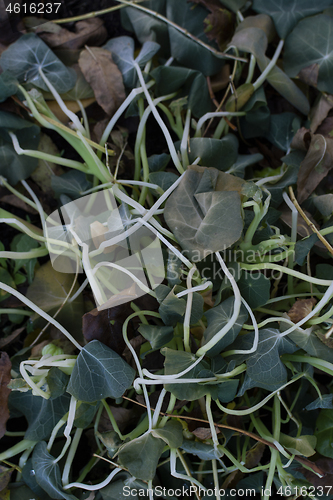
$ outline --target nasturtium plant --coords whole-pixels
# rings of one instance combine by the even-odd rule
[[[87,2],[71,6],[71,19],[62,7],[49,20],[31,12],[21,19],[25,34],[2,33],[3,50],[0,59],[0,356],[0,497],[9,500],[87,499],[200,497],[220,499],[224,496],[261,496],[263,500],[304,496],[304,491],[331,486],[333,423],[333,273],[332,94],[331,48],[332,1],[286,0],[150,0],[142,2],[118,1],[106,10],[99,0],[91,13]],[[11,21],[12,5],[5,7]]]

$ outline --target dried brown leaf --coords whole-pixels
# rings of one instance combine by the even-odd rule
[[[309,115],[310,121],[311,119],[310,130],[314,133],[324,120],[327,116],[329,112],[333,107],[333,102],[331,96],[320,95],[321,97],[317,104],[312,108]]]
[[[299,322],[300,321],[308,315],[312,310],[317,301],[315,298],[310,298],[308,299],[297,299],[297,300],[292,307],[287,313],[290,319],[295,323]]]
[[[11,379],[11,369],[12,365],[9,357],[6,352],[1,352],[0,359],[0,438],[2,438],[6,431],[6,423],[10,416],[8,408],[8,398],[11,391],[7,386]]]
[[[211,439],[212,436],[211,431],[209,427],[197,427],[196,429],[192,431],[192,435],[193,434],[199,439],[203,441],[208,440],[206,439]],[[217,434],[221,433],[220,429],[216,427],[215,428]]]
[[[105,49],[94,47],[88,47],[81,52],[79,60],[80,69],[87,81],[91,86],[95,94],[96,99],[98,103],[108,115],[112,115],[118,108],[124,100],[126,96],[123,82],[122,75],[117,66],[113,61],[111,53]]]
[[[319,65],[316,63],[304,68],[300,71],[298,75],[299,79],[303,81],[305,84],[317,87],[318,76],[319,72]]]
[[[333,154],[333,139],[324,137],[324,136],[318,134],[312,136],[310,145],[307,153],[301,164],[298,175],[297,186],[297,197],[300,204],[308,198],[310,194],[311,194],[333,166],[332,158]]]
[[[0,492],[3,492],[7,486],[10,480],[11,476],[12,473],[14,469],[11,469],[0,465]]]
[[[49,25],[50,23],[43,24],[34,31],[52,48],[56,48],[76,50],[87,44],[94,46],[99,46],[107,39],[107,31],[102,20],[99,18],[92,18],[86,20],[80,21],[75,24],[75,32],[70,31],[62,27],[54,32],[50,32]]]
[[[318,475],[314,473],[303,467],[298,470],[305,476],[306,480],[310,482],[315,488],[322,487],[332,487],[333,483],[333,459],[329,458],[320,458],[314,462],[325,474],[323,477],[318,477]]]
[[[309,149],[311,141],[311,134],[310,130],[304,127],[301,127],[296,133],[292,140],[290,147],[293,149],[298,149],[303,151],[307,151]]]

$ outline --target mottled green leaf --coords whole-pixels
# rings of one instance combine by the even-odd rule
[[[134,380],[135,372],[118,354],[97,340],[93,340],[82,349],[78,357],[68,384],[67,391],[77,399],[84,402],[91,403],[108,397],[117,398],[123,395],[126,390],[130,387]]]
[[[11,74],[21,82],[29,82],[36,86],[48,91],[49,89],[40,74],[39,70],[42,70],[51,83],[60,94],[66,92],[74,86],[76,81],[76,75],[74,70],[67,68],[45,43],[36,35],[31,33],[22,36],[5,50],[0,57],[0,65],[5,70],[9,70]]]

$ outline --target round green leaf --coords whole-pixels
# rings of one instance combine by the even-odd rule
[[[318,70],[318,77],[317,86],[319,90],[331,93],[333,93],[333,39],[331,35],[333,28],[333,18],[324,14],[320,14],[300,21],[288,37],[286,41],[284,53],[284,65],[286,73],[291,77],[296,77],[301,70],[312,65]]]

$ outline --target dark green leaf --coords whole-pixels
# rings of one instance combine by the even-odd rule
[[[62,486],[60,469],[58,463],[54,463],[54,458],[47,450],[47,445],[45,441],[40,441],[35,447],[32,457],[32,464],[36,479],[39,486],[54,499],[77,500],[75,496],[63,490]]]
[[[82,349],[78,357],[71,376],[67,389],[67,391],[77,399],[84,402],[91,403],[108,397],[117,398],[123,395],[126,390],[130,387],[134,379],[135,371],[115,352],[97,340],[93,340]]]
[[[204,333],[204,345],[210,341],[215,335],[219,331],[225,326],[232,316],[234,307],[234,297],[230,297],[217,306],[204,313],[207,319],[207,328]],[[240,312],[235,324],[233,326],[221,340],[211,349],[206,353],[210,357],[214,357],[220,353],[230,344],[234,341],[241,329],[248,316],[246,308],[242,305],[241,306]]]
[[[112,38],[102,48],[109,50],[112,54],[113,60],[117,65],[122,74],[124,83],[125,86],[131,88],[135,87],[138,76],[134,64],[134,60],[142,69],[148,61],[156,54],[160,46],[154,42],[148,41],[144,43],[139,54],[135,60],[134,55],[135,44],[133,38],[126,36],[122,36],[120,37]]]
[[[11,243],[10,247],[12,251],[19,252],[27,252],[33,249],[39,248],[39,244],[37,241],[25,234],[19,234],[14,237]],[[37,262],[37,257],[29,260],[25,259],[15,259],[15,266],[14,270],[15,274],[21,267],[24,267],[27,273],[28,277],[29,284],[31,284],[33,280],[34,276],[34,269]]]
[[[322,455],[328,457],[333,458],[333,449],[332,445],[333,441],[333,412],[329,409],[322,409],[317,419],[316,424],[315,436],[317,437],[317,443],[316,450]]]
[[[314,15],[332,5],[332,0],[323,0],[319,3],[316,3],[311,0],[254,0],[252,6],[255,11],[261,13],[266,13],[272,17],[277,31],[280,37],[284,39],[296,25],[299,20],[305,17]]]
[[[149,181],[152,183],[156,184],[162,188],[164,192],[165,191],[177,180],[179,176],[174,173],[170,172],[153,172],[149,174]]]
[[[151,433],[135,439],[121,447],[118,455],[120,464],[126,467],[131,474],[135,477],[146,481],[154,478],[159,459],[162,453],[165,444],[163,440],[158,438],[153,437]]]
[[[235,163],[229,168],[228,173],[235,175],[239,177],[244,178],[245,168],[248,166],[253,165],[259,162],[263,159],[263,155],[259,153],[253,153],[255,154],[243,155],[238,155],[238,157]]]
[[[168,287],[168,293],[166,297],[160,302],[160,305],[158,310],[163,322],[167,325],[175,326],[177,322],[183,321],[182,320],[184,313],[185,315],[186,303],[184,299],[178,298],[172,289],[170,292]],[[157,288],[161,288],[160,284]]]
[[[314,197],[313,201],[316,207],[320,212],[323,216],[328,217],[332,215],[333,211],[333,194],[329,193],[330,194],[326,194]]]
[[[328,348],[317,336],[311,329],[307,329],[303,331],[299,330],[293,331],[288,335],[293,342],[301,349],[305,350],[309,355],[325,360],[333,364],[333,349]],[[326,280],[328,277],[326,275]]]
[[[206,77],[215,74],[221,69],[224,64],[223,60],[218,58],[211,52],[169,25],[168,27],[170,40],[170,47],[171,55],[182,65],[202,72]],[[199,4],[194,9],[191,3],[181,2],[174,0],[167,0],[166,11],[166,17],[170,20],[179,25],[199,39],[209,44],[209,41],[204,31],[205,27],[204,21],[207,16],[207,10]]]
[[[73,200],[81,196],[83,192],[91,188],[93,184],[87,180],[86,175],[82,172],[73,169],[65,173],[60,176],[53,175],[51,178],[51,184],[52,188],[55,193],[56,197],[58,197],[63,194],[70,196]]]
[[[152,349],[156,350],[163,346],[172,340],[173,336],[173,326],[167,326],[149,325],[141,324],[138,330],[143,337],[150,342]]]
[[[160,351],[165,357],[165,375],[172,375],[183,371],[196,361],[196,357],[190,353],[182,351],[178,351],[168,348],[164,348]],[[173,394],[178,399],[192,401],[210,393],[213,387],[216,388],[219,386],[206,385],[208,384],[190,383],[183,384],[177,383],[165,384],[165,389]],[[180,378],[192,379],[213,377],[215,375],[206,368],[207,363],[201,362]],[[217,396],[217,389],[216,392],[215,400]]]
[[[216,459],[216,453],[213,445],[209,444],[202,443],[197,441],[192,441],[185,439],[182,444],[181,448],[188,453],[195,455],[201,460],[208,461]],[[220,455],[222,457],[222,451]]]
[[[276,114],[277,115],[271,115],[269,129],[267,134],[266,132],[266,138],[274,145],[283,151],[287,151],[294,136],[296,132],[301,126],[301,120],[295,113],[287,112]]]
[[[6,70],[1,73],[0,78],[0,102],[2,102],[12,95],[16,94],[16,93],[18,89],[18,82],[9,71]]]
[[[177,97],[188,96],[186,107],[190,109],[195,117],[199,118],[200,117],[207,112],[211,111],[211,102],[207,85],[207,81],[201,72],[186,68],[180,67],[173,67],[159,66],[151,72],[151,76],[155,79],[156,83],[154,89],[157,96],[160,96],[179,91]]]
[[[319,408],[324,409],[333,409],[333,394],[323,394],[323,395],[315,400],[311,403],[306,406],[305,409],[309,411],[314,410]]]
[[[314,233],[308,237],[303,239],[296,242],[295,251],[294,261],[299,265],[303,265],[308,254],[314,245],[319,240],[318,236]]]
[[[157,154],[153,155],[148,158],[149,171],[151,172],[155,172],[162,171],[165,169],[169,162],[171,158],[169,154],[163,153],[161,154]]]
[[[237,189],[241,190],[242,181],[240,179],[212,168],[189,166],[181,182],[168,199],[165,206],[164,216],[167,223],[182,247],[197,262],[209,254],[227,248],[240,238],[243,226],[243,220],[241,214],[241,198]],[[226,185],[229,180],[232,186]],[[220,187],[221,191],[213,189]]]
[[[317,86],[319,90],[331,93],[333,92],[333,73],[332,69],[333,53],[333,41],[331,35],[333,27],[333,18],[322,14],[315,16],[300,21],[289,36],[286,41],[284,53],[284,66],[287,73],[290,77],[296,77],[302,69],[315,64],[318,70],[318,77]],[[318,10],[322,10],[322,3],[318,4],[314,4],[309,0]]]
[[[31,391],[23,393],[19,392],[11,392],[9,399],[9,406],[19,411],[24,415],[28,422],[28,429],[26,430],[24,438],[33,441],[38,441],[49,438],[54,427],[57,423],[68,411],[70,398],[68,394],[64,394],[60,397],[56,399],[45,399],[39,396],[34,396]]]
[[[243,271],[238,283],[239,288],[242,296],[248,303],[251,308],[254,309],[263,305],[269,300],[270,294],[270,280],[261,273],[255,273],[251,272]]]
[[[170,448],[177,448],[181,447],[183,440],[183,428],[180,422],[172,419],[166,423],[164,427],[158,428],[152,430],[152,434],[154,437],[162,439]]]
[[[212,167],[225,172],[228,169],[236,162],[238,154],[238,141],[235,135],[228,134],[221,139],[201,138],[194,138],[190,139],[189,148],[189,160],[192,164],[196,158],[200,156],[200,160],[199,164],[206,167]]]
[[[36,476],[33,467],[32,463],[32,459],[30,458],[26,463],[23,468],[22,471],[22,478],[26,485],[34,492],[36,496],[42,500],[49,500],[50,498],[48,494],[40,487],[36,480]]]
[[[85,428],[90,425],[99,407],[100,403],[98,402],[97,404],[93,404],[83,403],[77,408],[75,415],[74,425],[79,428]]]
[[[38,70],[42,70],[56,90],[60,93],[66,92],[75,85],[76,75],[74,71],[67,68],[40,38],[34,34],[27,34],[20,37],[17,41],[10,45],[8,49],[1,54],[0,61],[1,67],[5,70],[9,70],[13,76],[17,78],[20,82],[29,82],[47,91],[49,90]]]
[[[239,381],[238,379],[232,379],[228,380],[221,380],[218,385],[218,398],[220,402],[224,403],[228,403],[234,400],[235,397],[237,392]]]
[[[69,376],[56,367],[51,367],[47,375],[46,379],[51,395],[50,399],[52,400],[57,398],[61,396],[65,393],[67,385],[69,380]]]

